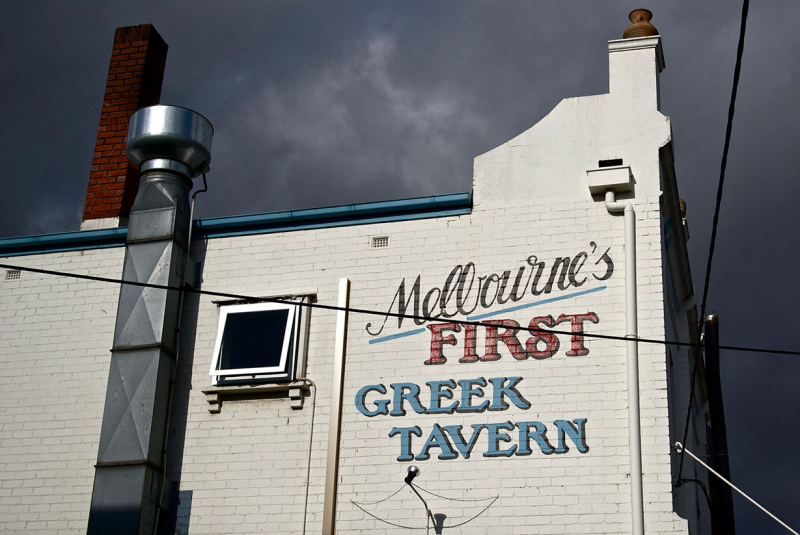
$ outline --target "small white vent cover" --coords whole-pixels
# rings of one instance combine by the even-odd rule
[[[6,270],[5,273],[5,280],[19,280],[21,277],[21,271],[19,270]]]
[[[371,239],[371,248],[385,248],[389,246],[389,236],[373,236]]]

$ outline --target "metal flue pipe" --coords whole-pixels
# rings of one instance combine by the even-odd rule
[[[121,285],[92,499],[87,531],[90,535],[110,533],[136,535],[150,535],[155,528],[165,467],[163,452],[165,442],[172,374],[177,353],[181,292]],[[131,117],[126,152],[130,161],[140,169],[139,189],[130,215],[122,280],[179,287],[184,284],[191,219],[189,201],[192,179],[208,169],[213,128],[206,118],[190,110],[171,106],[155,106],[139,110]]]

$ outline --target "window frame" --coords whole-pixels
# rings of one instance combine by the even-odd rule
[[[213,386],[229,386],[291,382],[295,380],[301,363],[301,351],[305,351],[304,335],[305,328],[303,318],[309,316],[301,313],[303,298],[296,298],[289,302],[264,301],[253,303],[243,303],[239,302],[219,303],[219,320],[209,373]],[[221,352],[226,323],[229,316],[233,314],[264,311],[270,310],[289,310],[284,331],[280,363],[275,366],[270,366],[221,370],[216,368],[220,365]]]

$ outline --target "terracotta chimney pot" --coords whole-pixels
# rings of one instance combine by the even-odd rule
[[[650,23],[653,13],[646,9],[635,9],[628,15],[631,23],[626,29],[623,34],[624,39],[659,35],[658,30]]]

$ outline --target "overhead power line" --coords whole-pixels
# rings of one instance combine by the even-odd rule
[[[800,535],[800,534],[785,523],[752,498],[737,487],[694,454],[686,449],[682,443],[676,442],[673,447],[682,454],[687,453],[697,462],[708,470],[710,474],[712,474],[736,491],[760,509],[787,530],[795,535]],[[693,480],[684,480],[688,482]]]
[[[270,302],[294,305],[303,307],[362,314],[423,321],[428,322],[442,322],[474,326],[497,328],[497,324],[484,321],[460,320],[451,317],[446,320],[415,315],[349,307],[343,307],[318,303],[299,302],[286,299],[274,298],[267,298],[227,292],[222,292],[192,288],[188,286],[183,287],[162,285],[75,273],[66,272],[6,264],[0,264],[0,268],[17,270],[54,276],[75,278],[85,280],[115,284],[119,284],[163,290],[181,291],[249,302]],[[717,348],[736,351],[800,356],[800,351],[783,350],[737,346],[721,346]],[[642,338],[637,338],[637,342],[682,347],[694,347],[694,343]],[[537,333],[556,334],[571,336],[577,334],[569,331],[535,328],[520,326],[519,329],[533,334]],[[582,332],[581,337],[620,341],[628,341],[627,336]]]
[[[701,312],[699,318],[700,325],[697,330],[697,336],[694,353],[695,364],[691,374],[689,396],[683,438],[681,442],[685,444],[688,434],[690,417],[694,399],[695,378],[698,370],[699,357],[701,344],[701,332],[706,313],[707,299],[710,283],[710,279],[716,239],[728,155],[735,109],[735,104],[741,68],[746,30],[746,25],[749,6],[749,0],[743,0],[740,30],[728,116],[716,200],[707,264],[705,274],[703,295],[701,303]],[[680,459],[677,477],[676,486],[680,486],[685,449],[681,449],[680,454]]]

